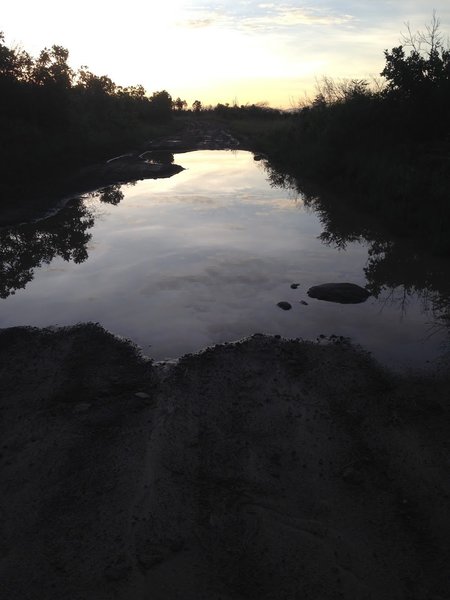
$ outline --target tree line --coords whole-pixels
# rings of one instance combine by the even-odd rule
[[[93,160],[103,152],[122,148],[149,134],[154,126],[169,121],[172,110],[172,98],[166,90],[158,91],[148,97],[142,84],[123,88],[106,75],[98,76],[85,67],[73,71],[68,62],[70,52],[59,44],[42,50],[36,58],[20,47],[11,48],[6,45],[4,35],[0,32],[0,130],[1,134],[0,159],[3,188],[6,183],[41,177],[43,169],[62,169]]]
[[[266,127],[254,133],[254,144],[269,155],[273,164],[280,170],[295,176],[298,181],[314,182],[330,190],[345,192],[346,199],[352,198],[355,205],[380,217],[399,236],[415,234],[436,254],[450,255],[450,49],[440,29],[439,21],[435,15],[426,30],[413,33],[409,28],[400,45],[384,52],[385,64],[381,73],[382,79],[373,83],[360,79],[337,81],[325,76],[318,82],[316,95],[311,102],[298,107],[287,123],[271,129]]]

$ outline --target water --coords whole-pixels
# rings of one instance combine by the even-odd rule
[[[424,366],[441,355],[448,335],[444,327],[433,329],[433,316],[418,293],[408,293],[405,305],[402,287],[382,290],[378,297],[356,305],[342,305],[311,299],[305,294],[310,286],[327,282],[350,282],[366,286],[365,268],[368,261],[368,242],[349,242],[341,252],[317,239],[324,229],[318,215],[304,205],[302,198],[287,189],[270,187],[265,170],[247,152],[202,151],[176,155],[175,161],[187,170],[169,179],[149,180],[110,190],[105,195],[77,202],[49,220],[2,233],[1,272],[3,298],[0,302],[0,328],[16,325],[64,325],[87,321],[98,322],[112,332],[132,339],[155,359],[175,357],[216,343],[235,340],[257,332],[314,340],[321,334],[349,336],[384,363],[397,368]],[[276,304],[281,301],[291,302],[293,310],[283,311]],[[301,283],[297,290],[290,289],[290,283]]]

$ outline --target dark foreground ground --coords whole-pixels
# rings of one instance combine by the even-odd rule
[[[10,600],[128,600],[349,599],[436,600],[449,598],[450,479],[448,378],[446,372],[420,379],[404,378],[384,372],[366,355],[344,342],[317,344],[256,335],[239,343],[218,346],[165,365],[153,364],[127,342],[119,340],[93,324],[61,329],[12,328],[0,331],[1,465],[0,498],[0,597]]]

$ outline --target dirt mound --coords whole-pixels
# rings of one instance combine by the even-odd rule
[[[444,403],[446,382],[431,377],[413,381],[391,376],[347,342],[316,344],[257,335],[238,343],[218,346],[169,364],[154,364],[141,356],[136,348],[92,324],[73,328],[42,330],[20,327],[0,332],[0,382],[2,422],[0,586],[3,596],[13,599],[93,598],[220,599],[379,599],[446,597],[449,554],[448,406]]]

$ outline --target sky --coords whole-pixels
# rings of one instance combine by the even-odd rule
[[[272,107],[293,108],[307,96],[314,97],[316,81],[322,77],[369,79],[379,75],[384,65],[383,50],[399,45],[407,23],[415,30],[423,30],[436,9],[443,33],[450,36],[450,2],[446,0],[313,0],[308,2],[282,1],[227,0],[214,2],[203,0],[76,0],[23,0],[2,4],[0,27],[9,46],[19,45],[35,56],[45,47],[57,44],[69,49],[69,62],[74,69],[85,65],[97,75],[107,75],[122,86],[141,84],[150,92],[166,89],[172,96],[186,99],[189,105],[198,98],[204,105],[230,102],[239,104],[266,102]]]

